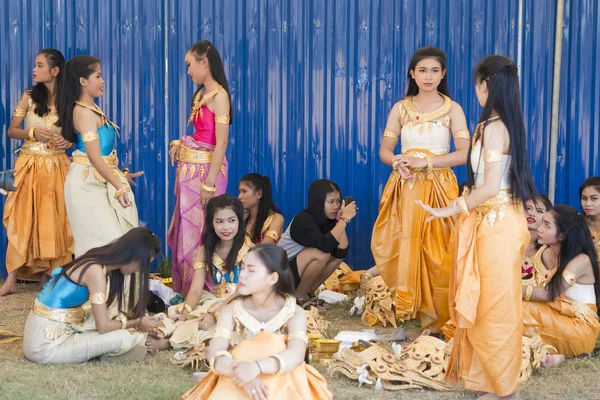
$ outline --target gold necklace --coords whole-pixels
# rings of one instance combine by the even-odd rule
[[[119,127],[111,121],[108,118],[104,113],[100,107],[95,103],[91,106],[85,103],[79,101],[75,101],[76,104],[81,106],[94,112],[100,116],[103,123],[103,125],[108,124],[109,124],[114,128],[117,135],[118,136],[119,136],[119,132],[118,131]]]
[[[188,125],[193,122],[198,113],[202,119],[203,116],[202,106],[218,93],[222,88],[220,84],[216,89],[208,93],[204,90],[199,91],[196,95],[193,101],[193,104],[189,119],[188,120]]]

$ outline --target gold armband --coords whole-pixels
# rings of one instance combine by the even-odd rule
[[[264,236],[273,239],[276,243],[279,239],[279,233],[273,230],[270,230],[266,232]]]
[[[498,162],[502,161],[503,157],[503,153],[499,151],[491,149],[487,150],[484,150],[483,158],[485,163]]]
[[[301,331],[298,331],[288,335],[288,341],[294,339],[298,339],[302,340],[308,347],[308,337],[306,333]]]
[[[107,299],[105,293],[101,292],[97,292],[90,295],[89,300],[91,304],[105,304]]]
[[[82,141],[85,143],[94,141],[99,140],[99,136],[97,132],[95,131],[87,131],[89,132],[85,132],[81,133]]]
[[[194,262],[193,267],[194,270],[204,270],[208,269],[207,264],[202,262]]]
[[[562,273],[562,276],[563,278],[570,287],[572,287],[576,282],[576,275],[569,271],[564,270]]]
[[[131,192],[131,189],[128,187],[124,187],[124,188],[117,190],[114,195],[114,199],[117,199],[124,194],[128,192]]]
[[[386,129],[385,128],[383,136],[386,137],[394,138],[398,138],[400,135],[390,130]]]
[[[215,123],[226,125],[229,125],[230,123],[230,116],[229,114],[225,114],[223,115],[215,116]]]
[[[27,113],[27,111],[18,106],[16,106],[14,110],[14,111],[13,115],[16,117],[25,117]]]
[[[470,139],[470,135],[468,130],[463,130],[461,131],[460,131],[453,133],[453,137],[455,140],[458,139],[464,139],[468,140]]]
[[[456,199],[457,205],[460,211],[463,215],[468,216],[470,213],[468,206],[468,205],[464,196],[461,196]]]
[[[227,340],[227,341],[231,341],[232,336],[232,332],[225,328],[221,327],[217,327],[214,332],[212,336],[212,338],[223,338]]]

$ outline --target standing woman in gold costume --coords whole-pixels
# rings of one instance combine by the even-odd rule
[[[448,319],[448,290],[451,261],[451,234],[455,221],[425,223],[428,214],[414,204],[417,199],[435,208],[444,208],[458,197],[458,188],[455,176],[450,167],[465,164],[467,157],[469,136],[464,113],[461,107],[450,99],[446,74],[446,56],[443,51],[432,47],[418,49],[411,59],[408,74],[408,88],[406,97],[394,105],[389,115],[380,150],[380,160],[394,168],[384,190],[379,208],[379,215],[374,226],[371,246],[376,265],[368,271],[371,275],[380,274],[388,287],[396,291],[396,317],[401,320],[409,320],[419,317],[422,329],[430,329],[436,334]],[[400,137],[403,154],[395,156],[394,151]],[[456,151],[450,152],[450,137],[453,136]]]
[[[445,218],[460,214],[457,222],[454,256],[450,284],[450,314],[452,323],[457,327],[447,378],[451,380],[461,379],[468,390],[489,392],[483,398],[518,398],[518,387],[522,361],[521,357],[523,329],[521,291],[521,259],[530,239],[522,205],[527,198],[535,197],[536,192],[531,176],[526,148],[526,133],[521,108],[518,72],[513,61],[505,57],[494,55],[486,58],[475,67],[474,76],[478,100],[483,109],[469,152],[468,174],[470,193],[466,193],[446,208],[437,209],[421,204],[432,216],[428,219]]]
[[[8,245],[6,256],[6,266],[9,276],[0,290],[0,296],[15,293],[17,279],[32,280],[39,280],[42,285],[47,282],[53,269],[72,261],[73,239],[67,218],[63,189],[70,162],[64,151],[72,145],[62,137],[60,128],[55,125],[58,120],[57,110],[55,105],[65,63],[62,53],[54,49],[43,49],[36,57],[33,72],[33,79],[36,85],[24,92],[15,109],[8,132],[12,139],[25,140],[16,163],[15,181],[16,191],[8,194],[5,205],[3,221],[7,231]],[[20,128],[25,121],[25,129]]]

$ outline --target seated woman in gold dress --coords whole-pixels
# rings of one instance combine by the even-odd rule
[[[209,365],[211,370],[207,376],[183,395],[184,399],[298,399],[333,399],[325,380],[314,368],[304,362],[307,345],[307,318],[303,309],[296,304],[294,293],[294,283],[285,251],[281,247],[271,244],[260,244],[250,250],[242,266],[238,287],[241,297],[226,306],[220,313],[215,331],[208,350]]]
[[[600,300],[600,283],[598,262],[590,233],[584,217],[573,208],[566,205],[558,205],[545,214],[538,232],[538,242],[544,246],[538,251],[534,260],[533,278],[523,281],[522,291],[523,297],[523,316],[526,335],[540,335],[545,344],[553,346],[558,354],[567,357],[574,357],[591,352],[594,348],[600,329],[597,313],[598,298]],[[550,362],[561,362],[560,358]]]
[[[542,223],[542,218],[546,212],[552,209],[552,204],[546,196],[542,194],[537,194],[536,196],[527,200],[525,204],[525,216],[527,220],[527,226],[531,236],[530,241],[521,260],[521,268],[522,278],[526,279],[530,278],[533,270],[533,260],[538,251],[541,246],[538,242],[537,235],[537,231]]]

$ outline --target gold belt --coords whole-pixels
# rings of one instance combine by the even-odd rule
[[[237,284],[233,283],[230,283],[224,282],[220,284],[216,284],[213,288],[213,295],[218,298],[222,299],[226,299],[232,296],[235,292],[237,288]]]
[[[497,195],[489,199],[485,202],[476,208],[483,207],[488,207],[496,205],[503,204],[510,202],[513,198],[509,191],[505,190],[501,190]]]
[[[198,150],[192,149],[183,145],[181,145],[178,157],[178,162],[187,162],[197,164],[201,164],[210,163],[212,160],[213,152],[204,150]]]
[[[40,155],[54,155],[65,154],[65,150],[57,149],[52,145],[48,143],[34,142],[27,140],[20,149],[21,154]]]
[[[32,307],[32,312],[37,315],[57,322],[73,323],[80,324],[84,322],[84,311],[81,307],[62,309],[51,308],[44,305],[37,300]]]
[[[118,169],[118,159],[117,155],[113,153],[108,156],[104,156],[102,157],[106,164],[112,169]],[[88,157],[86,156],[73,156],[73,162],[79,164],[91,167],[93,167]]]

